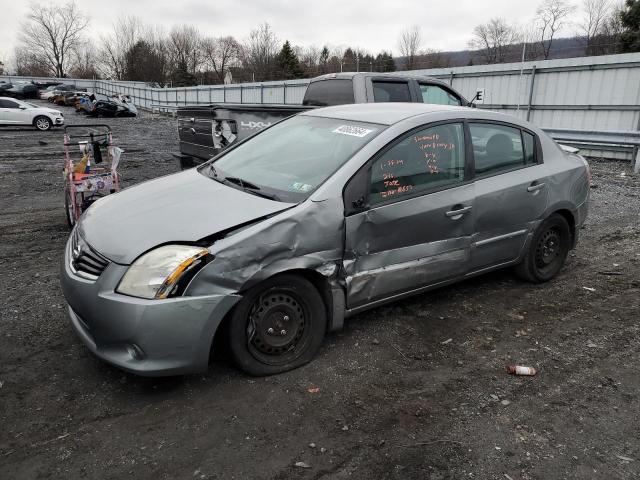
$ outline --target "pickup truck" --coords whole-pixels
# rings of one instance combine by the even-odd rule
[[[361,72],[328,74],[312,79],[308,86],[301,105],[257,104],[218,104],[180,107],[177,111],[180,154],[174,154],[180,161],[182,169],[189,168],[201,163],[218,154],[228,147],[283,119],[309,109],[342,104],[380,102],[421,102],[425,103],[464,106],[470,105],[464,97],[444,82],[433,78],[427,77]]]

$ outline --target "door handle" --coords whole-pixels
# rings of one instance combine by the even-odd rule
[[[536,192],[540,190],[545,187],[545,183],[542,183],[534,182],[529,186],[527,187],[527,191],[531,193],[534,192]]]
[[[445,212],[445,215],[450,218],[454,220],[456,220],[460,218],[465,214],[472,210],[472,206],[467,206],[455,205],[453,210]],[[456,208],[456,207],[460,207],[461,208]]]

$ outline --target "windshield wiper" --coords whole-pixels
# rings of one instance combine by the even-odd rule
[[[240,186],[244,189],[258,190],[262,189],[258,186],[246,180],[244,180],[238,177],[227,176],[223,178],[228,181],[236,184]]]
[[[268,193],[261,191],[261,187],[250,182],[242,179],[238,177],[231,177],[227,176],[223,178],[223,180],[230,183],[233,183],[241,187],[243,191],[265,198],[277,201],[280,201],[276,195]]]
[[[280,201],[278,197],[274,194],[272,194],[246,187],[244,187],[243,190],[244,191],[251,194],[265,198],[276,201]]]

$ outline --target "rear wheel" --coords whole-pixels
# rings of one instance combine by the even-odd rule
[[[569,226],[565,218],[558,214],[554,214],[549,217],[539,226],[534,235],[529,249],[522,262],[515,269],[516,273],[525,280],[536,283],[546,282],[556,276],[565,263],[571,244],[571,234]]]
[[[286,274],[274,277],[251,289],[247,293],[235,308],[228,329],[228,341],[232,356],[237,366],[247,373],[258,376],[275,374],[296,368],[310,361],[314,356],[321,344],[326,330],[326,311],[322,298],[313,284],[301,277]]]
[[[52,125],[52,124],[51,120],[47,117],[43,116],[39,116],[34,119],[34,123],[33,123],[36,128],[41,131],[46,131],[50,129]]]

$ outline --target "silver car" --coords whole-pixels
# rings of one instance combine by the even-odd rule
[[[73,326],[84,343],[100,358],[127,371],[150,376],[198,372],[207,368],[215,337],[228,347],[235,362],[243,371],[256,375],[275,374],[311,361],[327,332],[341,328],[345,318],[366,309],[499,268],[513,266],[518,274],[531,282],[547,282],[559,272],[587,214],[590,173],[583,157],[566,153],[539,128],[511,116],[461,107],[403,103],[340,105],[309,111],[282,121],[197,168],[155,179],[99,200],[87,210],[70,236],[63,259],[62,284]]]

